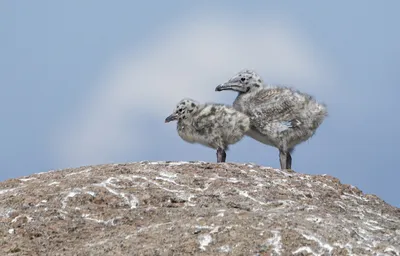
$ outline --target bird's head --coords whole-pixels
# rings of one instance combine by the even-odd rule
[[[184,99],[183,99],[178,103],[173,111],[174,112],[165,119],[165,123],[171,122],[171,121],[184,119],[188,117],[195,109],[198,105],[199,103],[191,99],[186,98]]]
[[[229,90],[236,91],[239,93],[246,93],[256,88],[259,88],[263,86],[263,82],[260,76],[255,72],[251,70],[247,69],[241,71],[235,75],[226,82],[217,86],[214,91],[218,91]]]

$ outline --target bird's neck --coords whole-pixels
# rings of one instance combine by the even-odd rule
[[[256,94],[261,88],[252,88],[251,90],[247,92],[239,93],[234,102],[233,105],[234,108],[242,112],[243,112],[246,107],[246,102]]]
[[[248,97],[254,94],[262,88],[263,87],[258,88],[254,87],[251,87],[249,91],[245,92],[238,92],[237,99],[239,98],[239,99]]]
[[[242,102],[244,101],[247,94],[245,93],[239,93],[237,97],[236,98],[233,103],[233,107],[237,110],[242,112],[243,110]]]

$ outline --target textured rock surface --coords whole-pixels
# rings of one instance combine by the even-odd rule
[[[246,164],[231,164],[143,162],[128,164],[93,166],[38,174],[18,179],[13,179],[0,183],[0,255],[7,255],[400,255],[400,209],[391,206],[373,195],[366,195],[353,186],[341,184],[339,180],[328,175],[312,176]]]

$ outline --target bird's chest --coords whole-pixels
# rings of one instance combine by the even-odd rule
[[[277,145],[276,138],[277,137],[272,136],[269,134],[263,134],[259,132],[256,128],[252,127],[246,134],[248,136],[262,143],[268,145],[275,146]]]
[[[177,130],[179,136],[184,140],[188,142],[193,143],[196,141],[196,135],[194,130],[191,126],[191,125],[184,123],[178,123]]]
[[[210,143],[209,139],[205,134],[199,133],[199,131],[194,128],[192,124],[188,123],[183,123],[185,124],[180,123],[182,124],[178,124],[177,128],[178,134],[183,140],[189,143],[199,143],[203,145],[208,147],[212,147]]]

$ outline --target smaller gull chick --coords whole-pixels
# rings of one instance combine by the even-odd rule
[[[231,107],[221,104],[215,104],[209,103],[205,104],[201,104],[191,99],[186,98],[180,101],[175,108],[172,114],[165,119],[166,123],[174,120],[178,120],[177,125],[177,131],[180,137],[185,141],[191,143],[199,143],[203,145],[217,150],[217,163],[225,162],[226,158],[226,150],[228,150],[228,146],[237,142],[243,138],[245,134],[249,129],[250,125],[250,119],[244,114]]]
[[[215,91],[231,90],[239,93],[233,104],[235,109],[249,116],[251,120],[251,127],[247,135],[262,143],[273,146],[279,149],[280,161],[281,169],[291,169],[292,160],[291,154],[296,146],[312,137],[327,115],[327,110],[325,105],[318,102],[309,95],[287,87],[265,86],[260,76],[252,70],[242,70],[228,81],[216,87]]]

